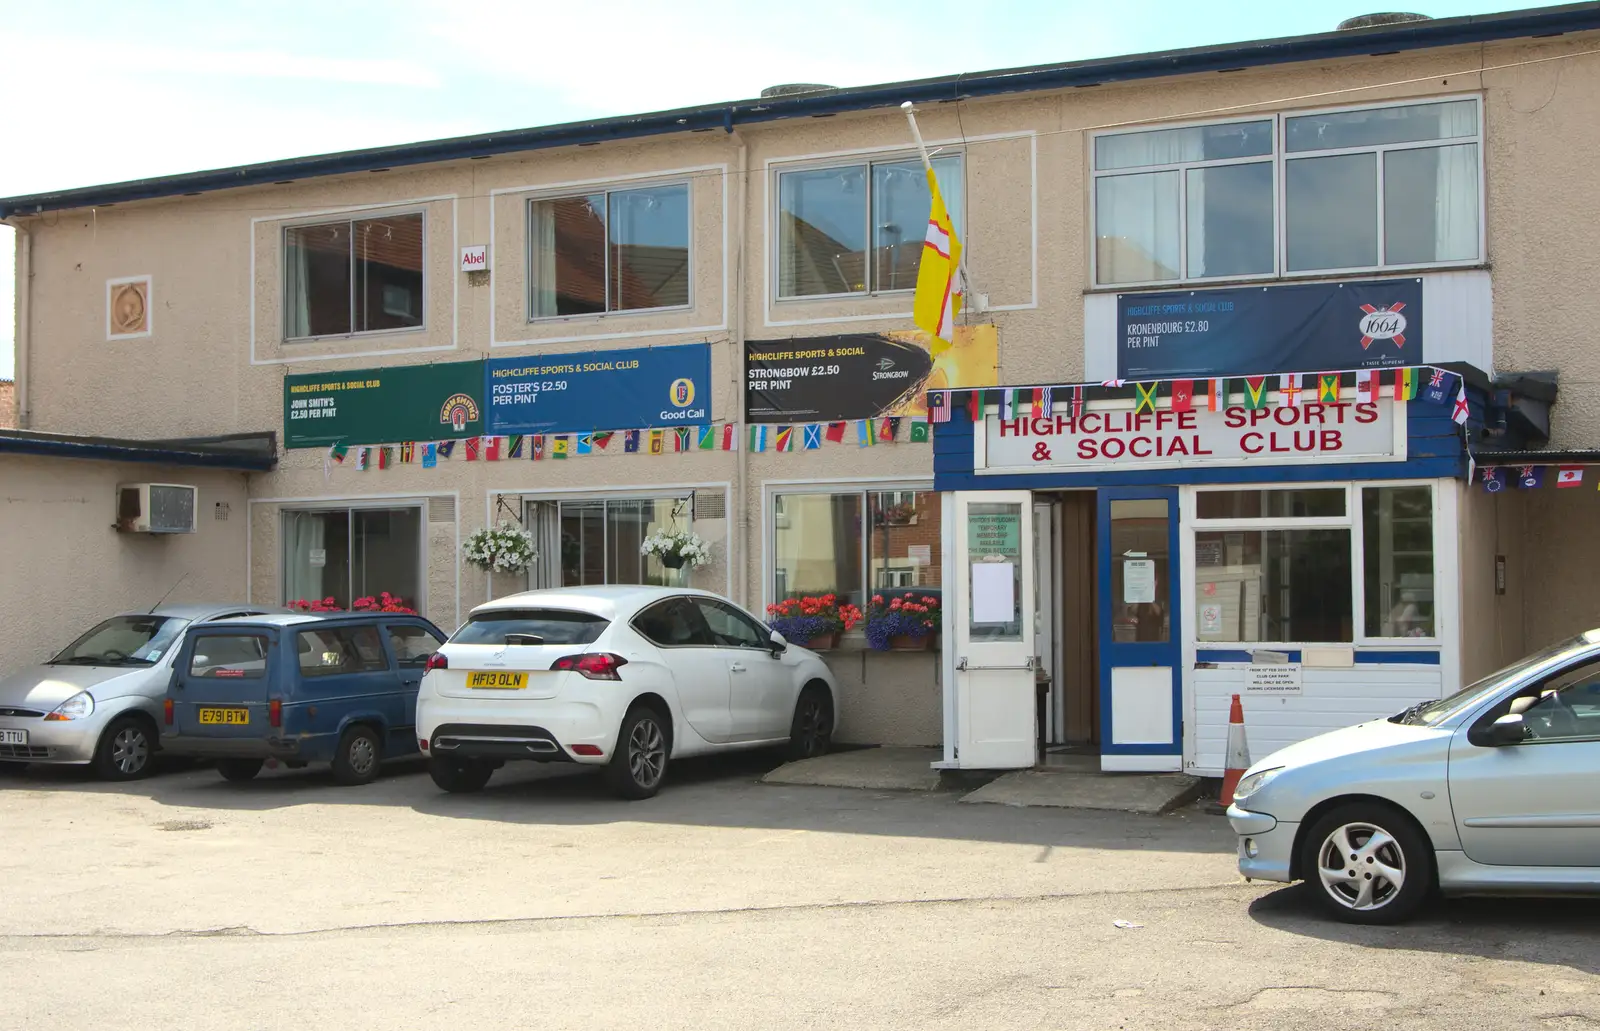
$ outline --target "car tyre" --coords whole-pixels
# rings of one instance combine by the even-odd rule
[[[244,782],[249,781],[256,777],[263,765],[263,760],[257,759],[227,758],[217,760],[216,766],[222,777],[233,782]]]
[[[114,719],[103,733],[92,760],[92,765],[97,776],[104,780],[123,782],[141,779],[153,772],[152,760],[155,750],[155,736],[149,723],[137,716],[127,715]]]
[[[381,759],[381,741],[376,730],[368,725],[356,725],[347,729],[341,738],[332,765],[334,780],[341,785],[354,786],[370,783],[378,776]]]
[[[486,762],[433,756],[429,760],[429,773],[435,784],[444,791],[452,793],[472,793],[480,791],[486,786],[494,771],[494,767]]]
[[[1414,915],[1430,895],[1435,875],[1432,845],[1411,817],[1395,807],[1375,802],[1356,802],[1337,807],[1320,817],[1303,838],[1300,869],[1306,888],[1324,914],[1346,923],[1377,925],[1400,923]]]
[[[833,729],[833,715],[831,697],[826,689],[811,684],[802,691],[797,701],[791,725],[791,731],[787,754],[790,761],[812,758],[826,754],[830,748]]]
[[[606,770],[606,776],[613,790],[624,799],[640,800],[656,796],[664,780],[671,752],[670,724],[656,709],[647,705],[637,705],[629,710],[621,724],[614,752]]]

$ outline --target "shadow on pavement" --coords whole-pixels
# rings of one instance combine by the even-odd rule
[[[1595,927],[1600,926],[1600,898],[1471,898],[1435,899],[1413,920],[1397,926],[1373,927],[1345,924],[1323,917],[1297,885],[1287,886],[1253,900],[1248,912],[1257,923],[1284,932],[1318,940],[1375,948],[1417,951],[1566,966],[1591,975],[1600,975],[1600,947],[1596,943]]]
[[[334,785],[327,766],[266,770],[249,783],[226,782],[210,767],[180,770],[125,784],[102,783],[80,768],[30,766],[23,774],[0,777],[0,794],[16,788],[36,792],[121,794],[145,797],[166,806],[216,810],[265,811],[307,804],[403,807],[433,817],[531,825],[595,825],[630,822],[730,828],[746,827],[1127,850],[1142,849],[1203,854],[1231,854],[1234,838],[1224,819],[1190,810],[1158,817],[1098,811],[960,804],[958,792],[899,792],[760,784],[759,778],[785,762],[781,753],[757,751],[673,761],[661,795],[638,803],[615,799],[597,770],[572,764],[507,764],[479,794],[450,795],[435,787],[420,756],[389,762],[377,782],[359,788]]]

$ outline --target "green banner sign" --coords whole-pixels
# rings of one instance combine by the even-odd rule
[[[324,448],[336,445],[360,445],[451,440],[484,433],[482,400],[485,364],[480,360],[439,364],[364,369],[285,376],[284,386],[285,448]]]

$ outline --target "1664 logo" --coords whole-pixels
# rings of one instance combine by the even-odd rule
[[[1386,307],[1379,307],[1369,304],[1359,306],[1364,313],[1358,326],[1362,334],[1361,345],[1365,351],[1374,341],[1385,340],[1392,340],[1397,348],[1403,348],[1405,341],[1404,332],[1407,327],[1407,320],[1401,312],[1405,306],[1405,302],[1398,302]]]

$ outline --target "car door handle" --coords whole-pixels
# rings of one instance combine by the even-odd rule
[[[741,673],[746,671],[746,666],[742,663],[736,662],[729,665],[730,672]]]

